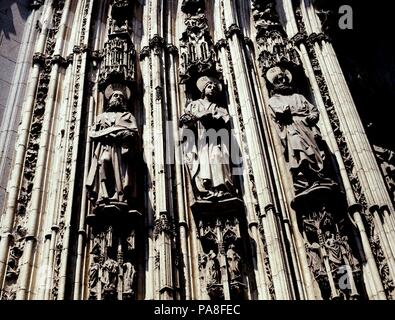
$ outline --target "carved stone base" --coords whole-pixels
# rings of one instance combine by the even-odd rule
[[[111,202],[107,204],[101,204],[94,208],[93,213],[87,216],[86,220],[88,225],[93,225],[99,223],[110,224],[115,221],[120,224],[132,221],[138,218],[143,215],[139,211],[135,210],[131,210],[129,206],[125,203],[121,202]]]
[[[229,215],[237,216],[243,212],[243,202],[238,198],[234,197],[234,198],[227,199],[214,202],[212,201],[199,200],[192,203],[191,208],[194,214],[201,217],[202,216],[212,215],[214,212],[218,217],[222,216]]]

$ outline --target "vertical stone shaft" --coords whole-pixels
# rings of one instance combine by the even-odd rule
[[[26,96],[22,110],[22,118],[21,123],[18,129],[18,138],[16,146],[15,158],[11,176],[7,188],[7,199],[5,203],[5,212],[2,220],[0,244],[0,286],[3,287],[3,284],[7,262],[8,251],[12,235],[12,231],[17,203],[24,166],[24,160],[30,132],[30,127],[34,104],[36,91],[40,72],[40,65],[39,61],[35,61],[32,68],[30,78],[27,89]],[[52,14],[52,6],[48,4],[43,8],[42,29],[37,42],[35,51],[39,56],[44,53],[47,34]]]
[[[262,211],[268,209],[262,219],[266,225],[265,233],[267,240],[269,259],[271,265],[276,296],[279,299],[290,299],[289,283],[287,275],[287,268],[284,262],[281,246],[280,236],[275,216],[271,191],[272,187],[262,161],[265,157],[258,135],[257,121],[254,110],[255,105],[248,76],[247,64],[239,36],[236,32],[232,32],[228,29],[237,23],[235,16],[236,10],[233,3],[221,1],[223,6],[225,23],[226,28],[230,31],[228,37],[230,52],[234,66],[235,72],[238,76],[236,78],[236,84],[238,88],[243,119],[246,125],[245,128],[247,139],[249,145],[251,161],[257,188],[258,201]]]
[[[155,144],[155,154],[154,161],[155,165],[156,207],[155,216],[157,220],[162,218],[164,214],[168,218],[170,218],[168,207],[167,198],[169,191],[166,182],[166,160],[165,147],[167,134],[165,122],[166,118],[164,112],[166,109],[166,103],[164,100],[165,75],[163,66],[165,65],[165,54],[163,48],[164,41],[162,36],[164,28],[163,23],[163,16],[165,9],[165,3],[161,0],[153,0],[151,8],[151,34],[150,45],[151,49],[153,90],[154,90],[153,117],[154,128],[153,132]],[[160,267],[160,297],[165,300],[173,298],[173,279],[171,244],[171,235],[167,232],[162,230],[160,235],[157,239],[159,251]]]

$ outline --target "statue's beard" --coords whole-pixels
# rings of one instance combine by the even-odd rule
[[[109,104],[108,105],[108,111],[122,111],[126,110],[126,106],[120,101],[115,99],[116,100],[110,100]]]
[[[280,86],[276,86],[273,90],[273,93],[283,95],[289,95],[293,93],[293,89],[291,85],[278,85]]]

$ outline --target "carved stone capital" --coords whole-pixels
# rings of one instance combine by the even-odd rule
[[[33,64],[44,65],[46,58],[44,54],[42,53],[38,53],[38,52],[33,54]]]
[[[91,60],[96,61],[101,61],[103,58],[103,53],[99,50],[92,50],[91,52],[90,50],[90,54],[89,56]]]
[[[314,45],[315,43],[319,43],[323,41],[330,41],[330,38],[326,35],[323,33],[315,34],[317,33],[313,33],[308,36],[307,41],[309,44]]]
[[[254,47],[252,39],[246,36],[245,35],[244,40],[245,44],[251,48],[252,48]]]
[[[240,28],[237,24],[233,24],[229,26],[229,27],[225,32],[226,39],[227,38],[231,38],[234,34],[241,35],[242,35],[242,32]]]
[[[165,41],[163,38],[156,34],[149,40],[149,46],[153,51],[155,55],[157,55],[161,54],[162,50],[165,46]]]
[[[215,47],[218,51],[219,50],[222,48],[226,48],[227,44],[227,40],[223,38],[219,40],[218,40],[216,44],[215,43]]]
[[[73,48],[73,53],[80,54],[86,52],[88,49],[86,45],[84,44],[80,44],[82,45],[75,45]]]
[[[147,56],[148,58],[150,53],[150,48],[149,46],[145,46],[141,49],[140,54],[140,61],[144,60]]]
[[[159,86],[158,85],[155,89],[155,97],[156,101],[161,101],[163,98],[163,88]]]
[[[305,33],[299,32],[293,36],[291,40],[292,41],[296,44],[294,45],[299,45],[304,42],[306,41],[307,35]]]
[[[60,55],[54,55],[51,60],[51,62],[53,65],[56,64],[63,67],[67,67],[68,66],[68,62],[66,58],[65,58]]]
[[[67,62],[70,64],[72,64],[74,59],[74,53],[69,54],[66,58]]]
[[[175,56],[178,56],[178,49],[175,45],[171,44],[167,44],[166,51],[167,49],[167,52]]]

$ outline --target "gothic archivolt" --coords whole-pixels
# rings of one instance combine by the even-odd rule
[[[304,299],[392,299],[395,294],[393,179],[393,152],[368,142],[329,38],[331,26],[324,21],[320,6],[311,11],[311,1],[226,1],[222,0],[138,1],[121,0],[95,1],[48,0],[32,2],[32,15],[39,18],[41,29],[37,30],[32,65],[16,150],[1,222],[0,247],[1,299],[69,299],[102,300],[181,299],[239,300]]]

